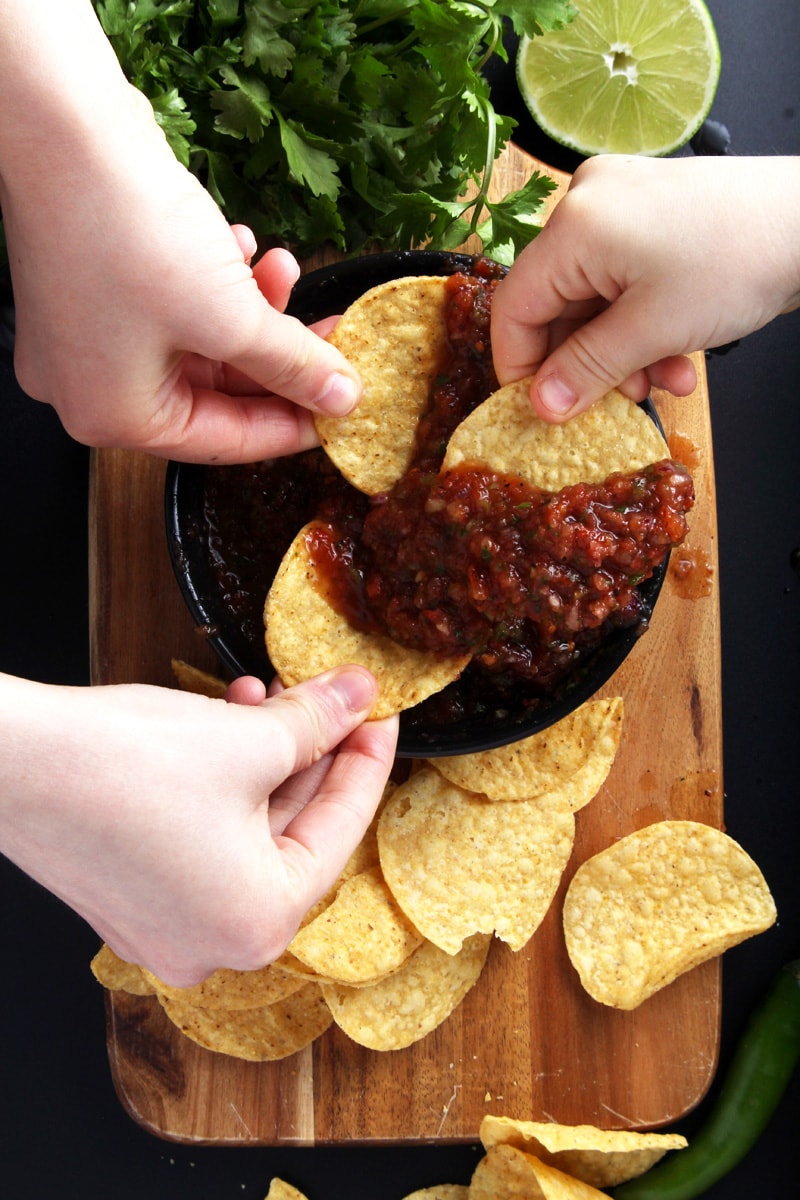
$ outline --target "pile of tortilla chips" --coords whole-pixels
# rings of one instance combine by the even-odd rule
[[[523,1121],[487,1115],[480,1125],[480,1139],[485,1153],[477,1164],[469,1184],[444,1183],[416,1190],[403,1200],[503,1200],[508,1197],[535,1197],[541,1200],[596,1200],[608,1195],[603,1189],[612,1188],[647,1171],[668,1152],[685,1148],[688,1143],[682,1135],[603,1130],[589,1125],[568,1126],[550,1122]],[[266,1200],[307,1200],[303,1193],[277,1177],[272,1181]]]
[[[331,890],[310,910],[286,951],[277,961],[257,971],[219,970],[196,987],[174,988],[102,947],[91,966],[105,988],[156,996],[167,1017],[190,1039],[209,1050],[253,1061],[276,1061],[306,1047],[334,1024],[356,1043],[376,1051],[400,1050],[419,1041],[446,1020],[480,978],[494,936],[519,952],[535,934],[552,903],[572,853],[577,815],[598,793],[610,771],[620,743],[623,717],[621,698],[591,700],[551,728],[508,746],[469,755],[418,762],[405,781],[388,785],[372,824]],[[691,821],[663,821],[631,834],[577,867],[567,891],[563,912],[565,944],[584,988],[602,1004],[631,1009],[685,971],[772,924],[776,910],[762,873],[736,842],[720,831]],[[213,681],[174,665],[183,685],[214,693]]]

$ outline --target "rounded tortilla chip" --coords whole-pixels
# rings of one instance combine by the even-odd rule
[[[354,876],[342,883],[332,904],[311,922],[298,931],[288,949],[304,965],[326,980],[355,985],[384,977],[399,968],[422,942],[422,936],[409,921],[389,890],[378,867]]]
[[[438,275],[395,279],[372,288],[349,306],[328,338],[359,371],[363,384],[363,394],[357,409],[343,417],[314,416],[319,438],[329,457],[352,484],[368,496],[387,492],[409,467],[416,443],[417,419],[428,406],[431,386],[440,370],[447,347],[445,315],[446,279]]]
[[[590,1125],[567,1126],[552,1122],[537,1122],[487,1115],[480,1124],[480,1141],[486,1149],[499,1144],[509,1145],[533,1155],[540,1161],[599,1189],[615,1186],[646,1172],[670,1150],[686,1148],[687,1140],[682,1135],[622,1130],[603,1130]]]
[[[289,687],[337,666],[358,663],[371,670],[379,685],[379,698],[370,716],[374,719],[389,716],[414,706],[458,677],[470,660],[470,656],[443,658],[403,647],[386,636],[366,634],[353,629],[330,604],[316,583],[316,575],[306,547],[307,524],[298,534],[284,557],[268,594],[264,612],[267,651],[271,662],[282,682]]]
[[[523,800],[548,795],[563,795],[574,812],[585,806],[597,793],[608,775],[619,746],[623,715],[623,701],[621,697],[589,701],[549,728],[509,745],[490,750],[438,759],[431,763],[446,779],[464,789],[485,795],[491,800]]]
[[[563,925],[568,953],[586,991],[600,1003],[626,1010],[632,1009],[685,972],[772,925],[776,918],[775,904],[760,869],[738,843],[715,827],[691,821],[662,821],[636,831],[581,864],[568,887],[563,909]]]
[[[315,983],[308,983],[284,1000],[262,1008],[241,1010],[207,1009],[159,994],[159,1000],[167,1016],[186,1036],[201,1046],[212,1051],[251,1061],[275,1061],[292,1055],[322,1035],[331,1026],[332,1018],[319,988]]]
[[[575,819],[567,803],[561,800],[494,802],[449,783],[435,769],[425,767],[397,788],[382,814],[377,831],[383,874],[394,896],[416,928],[442,950],[453,955],[472,934],[495,934],[516,951],[526,944],[545,917],[574,844]]]
[[[488,954],[491,939],[482,934],[467,941],[459,954],[449,955],[429,942],[424,942],[398,971],[372,986],[359,988],[322,984],[321,988],[336,1023],[351,1040],[370,1049],[384,1051],[402,1049],[424,1038],[450,1015],[478,980]]]
[[[602,482],[615,472],[630,472],[670,456],[668,445],[645,410],[618,391],[611,391],[588,409],[563,424],[546,422],[534,414],[529,401],[530,379],[523,379],[501,388],[470,413],[451,435],[442,470],[465,465],[484,465],[499,473],[521,477],[534,486],[553,492],[574,484]]]

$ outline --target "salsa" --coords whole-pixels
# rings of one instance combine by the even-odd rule
[[[685,468],[668,459],[629,475],[615,475],[599,484],[580,484],[551,494],[516,478],[469,466],[442,472],[441,463],[452,430],[496,388],[489,334],[492,296],[505,268],[478,258],[470,274],[458,273],[447,279],[448,358],[432,390],[429,408],[420,421],[412,467],[390,492],[369,498],[350,485],[321,449],[242,467],[207,469],[204,495],[210,568],[223,606],[249,643],[263,643],[262,604],[283,555],[300,528],[314,520],[309,549],[333,604],[356,628],[389,633],[398,643],[444,656],[472,652],[473,661],[457,682],[406,715],[406,719],[435,725],[471,712],[535,706],[564,688],[616,628],[646,629],[650,610],[640,588],[686,533],[686,514],[693,504],[692,480]]]
[[[246,641],[259,646],[264,640],[263,607],[272,580],[285,553],[298,530],[314,517],[326,520],[343,510],[366,514],[369,499],[350,485],[320,447],[291,456],[244,465],[209,468],[204,471],[203,506],[206,544],[211,580],[221,606]]]
[[[495,288],[505,272],[502,267],[485,259],[477,259],[472,275],[457,273],[448,279],[446,285],[446,323],[448,343],[448,360],[433,387],[427,412],[422,415],[417,427],[415,453],[411,466],[436,470],[442,462],[451,434],[464,418],[498,388],[493,366],[490,338],[491,303]]]
[[[445,657],[470,651],[486,671],[509,672],[545,692],[569,671],[576,657],[612,629],[639,624],[645,612],[638,586],[686,533],[685,516],[693,501],[693,483],[685,468],[667,459],[632,474],[616,474],[599,484],[579,484],[552,494],[516,478],[466,466],[438,474],[415,469],[404,477],[385,500],[372,506],[363,518],[343,510],[334,522],[315,525],[308,537],[309,552],[334,607],[355,627],[371,633],[387,633],[399,644]]]

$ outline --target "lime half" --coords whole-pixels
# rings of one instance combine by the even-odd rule
[[[553,139],[585,155],[616,153],[662,156],[682,146],[696,133],[711,107],[720,74],[720,52],[712,19],[702,0],[577,0],[578,14],[565,28],[520,41],[516,67],[519,90],[536,123]]]

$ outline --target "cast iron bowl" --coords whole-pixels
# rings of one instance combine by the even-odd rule
[[[431,757],[469,753],[504,745],[533,734],[558,721],[597,692],[617,670],[638,640],[642,626],[615,630],[556,694],[533,704],[492,698],[485,686],[480,704],[474,704],[457,719],[441,720],[438,713],[450,689],[401,714],[398,756],[402,758]],[[196,626],[203,631],[220,660],[234,675],[253,674],[268,683],[275,676],[260,633],[251,641],[227,611],[215,582],[208,551],[208,528],[204,514],[204,485],[207,472],[214,468],[170,462],[167,471],[165,501],[168,548],[177,581]],[[470,256],[446,252],[406,251],[374,254],[321,268],[299,279],[286,310],[307,324],[341,312],[368,288],[392,278],[425,274],[450,274],[471,267]],[[645,618],[652,612],[666,572],[666,560],[642,588]],[[653,405],[645,402],[649,415],[661,427]],[[265,580],[264,595],[271,581]]]

